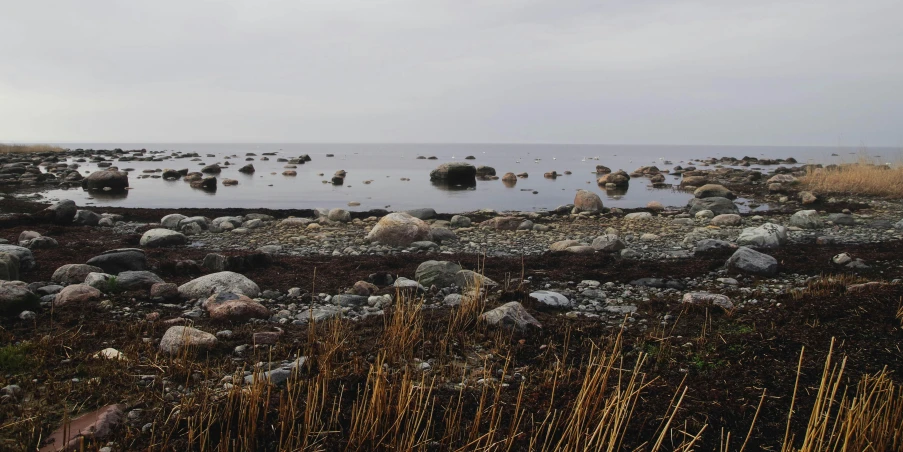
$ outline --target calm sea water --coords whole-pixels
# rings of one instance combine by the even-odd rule
[[[221,207],[292,209],[347,207],[349,202],[361,203],[349,210],[384,208],[392,210],[431,207],[440,212],[461,212],[487,208],[499,210],[532,210],[549,209],[572,202],[576,189],[586,189],[598,193],[606,206],[627,208],[644,206],[653,199],[667,206],[683,206],[692,194],[670,189],[653,189],[646,178],[633,179],[627,192],[608,192],[596,185],[595,167],[599,164],[629,172],[646,165],[656,165],[663,170],[678,165],[686,166],[699,159],[727,156],[740,158],[744,156],[775,158],[795,157],[800,163],[825,163],[855,160],[858,149],[831,147],[668,146],[472,144],[193,144],[163,143],[64,143],[63,147],[78,148],[197,152],[203,157],[201,162],[179,159],[156,162],[115,162],[120,169],[135,168],[130,174],[131,189],[122,195],[112,196],[86,192],[81,189],[51,190],[43,194],[53,199],[71,198],[80,205],[156,208]],[[475,188],[452,190],[431,184],[429,173],[442,162],[465,161],[476,166],[485,165],[495,168],[499,177],[507,172],[528,172],[529,178],[519,180],[514,187],[507,187],[500,181],[478,181]],[[198,171],[204,164],[231,162],[218,177],[239,180],[238,186],[220,186],[215,193],[190,188],[186,182],[139,177],[145,169],[168,168]],[[313,160],[297,167],[295,177],[282,176],[284,163],[275,161],[279,157],[291,158],[308,153]],[[899,162],[900,149],[871,148],[868,153]],[[343,186],[324,184],[335,171],[344,169],[348,173]],[[551,179],[543,179],[543,173],[553,171],[570,171],[574,174]],[[237,171],[247,163],[253,163],[257,173],[248,176]],[[97,170],[96,166],[86,163],[79,168],[84,174]],[[268,161],[260,161],[263,152],[276,152]],[[418,156],[436,156],[439,160],[418,160]],[[667,183],[679,183],[677,176],[667,176]],[[256,153],[253,161],[246,161],[246,153]],[[472,154],[476,160],[463,160]]]

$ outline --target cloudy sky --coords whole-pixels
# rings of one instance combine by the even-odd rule
[[[903,146],[903,0],[740,0],[444,0],[98,1],[2,1],[0,25],[0,141],[81,142],[504,142],[666,144],[833,145]]]

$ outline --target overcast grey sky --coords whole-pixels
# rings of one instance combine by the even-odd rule
[[[0,141],[181,142],[529,142],[662,144],[903,145],[903,0],[808,0],[798,1],[668,0],[484,0],[98,1],[0,0]]]

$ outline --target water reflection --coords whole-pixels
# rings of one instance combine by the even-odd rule
[[[451,184],[445,181],[433,180],[431,182],[433,186],[441,190],[446,191],[459,191],[472,190],[476,188],[476,180],[470,181],[459,181],[456,183]]]
[[[628,192],[629,186],[620,186],[613,188],[603,188],[603,189],[608,197],[614,199],[618,199],[624,196]]]
[[[109,201],[126,199],[128,196],[130,190],[110,190],[112,191],[95,190],[81,189],[85,192],[91,197],[98,200],[104,200]]]

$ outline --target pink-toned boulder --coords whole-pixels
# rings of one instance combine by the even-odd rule
[[[479,224],[480,227],[501,230],[517,230],[519,226],[524,220],[517,217],[495,217]]]
[[[235,294],[230,292],[221,292],[210,297],[205,301],[204,306],[212,319],[227,321],[246,321],[252,318],[260,318],[265,319],[270,317],[270,313],[268,309],[259,303],[244,295]]]
[[[97,410],[83,415],[60,427],[48,439],[48,444],[39,450],[40,452],[75,451],[86,450],[87,440],[101,440],[110,436],[114,427],[124,420],[124,405],[108,405]]]
[[[372,284],[365,281],[357,281],[351,289],[349,289],[347,293],[355,295],[364,296],[369,296],[378,291],[379,289],[378,287]]]
[[[424,221],[403,212],[390,213],[379,220],[379,221],[367,235],[367,240],[391,246],[407,246],[414,242],[421,241],[427,241],[431,239],[430,226]]]
[[[75,304],[98,300],[101,298],[102,294],[98,289],[84,284],[77,284],[67,286],[58,293],[54,301],[54,306],[63,306],[69,304]]]
[[[601,211],[603,207],[603,203],[600,197],[594,193],[586,190],[578,190],[574,199],[574,205],[578,212],[597,212]]]

